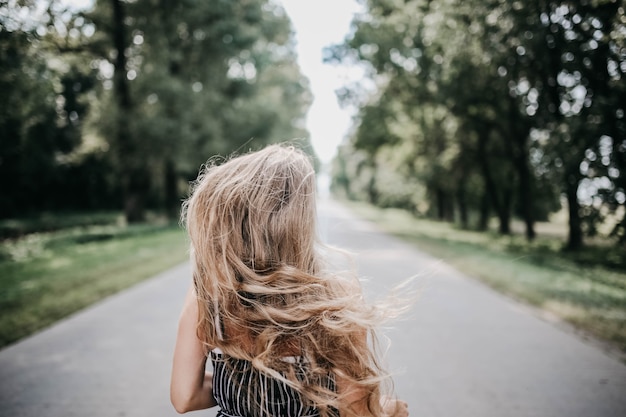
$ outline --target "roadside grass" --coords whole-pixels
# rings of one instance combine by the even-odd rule
[[[187,256],[187,246],[185,234],[179,225],[165,224],[137,225],[129,226],[111,224],[107,225],[73,227],[52,232],[32,233],[15,240],[0,241],[0,347],[10,344],[80,309],[184,261]]]
[[[6,219],[0,220],[0,239],[17,238],[33,233],[48,232],[78,227],[85,227],[97,225],[104,225],[119,224],[121,220],[120,212],[110,211],[97,212],[57,213],[44,212],[17,219]]]
[[[607,342],[609,346],[626,354],[626,269],[608,267],[622,262],[617,249],[602,244],[589,248],[586,255],[562,252],[563,239],[553,236],[538,236],[534,242],[528,243],[522,235],[501,236],[495,233],[461,230],[448,223],[416,218],[404,210],[378,208],[362,203],[344,202],[358,215],[373,222],[383,229],[413,244],[422,250],[452,265],[459,270],[484,282],[494,289],[546,311],[572,324],[585,333]]]

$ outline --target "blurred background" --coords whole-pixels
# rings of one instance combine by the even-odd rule
[[[0,346],[7,345],[94,301],[181,262],[187,256],[185,238],[178,223],[179,207],[200,167],[210,157],[257,149],[265,144],[293,139],[315,158],[317,167],[337,198],[349,200],[363,214],[384,223],[376,207],[399,209],[393,221],[398,233],[407,233],[406,222],[423,221],[411,237],[445,258],[457,259],[459,252],[494,250],[542,266],[547,277],[530,284],[489,282],[535,304],[545,306],[596,335],[626,350],[626,121],[626,2],[617,0],[550,1],[474,0],[246,1],[106,0],[0,0]],[[503,277],[517,276],[507,270],[496,270]]]

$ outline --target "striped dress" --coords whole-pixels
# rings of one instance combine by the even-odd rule
[[[257,370],[249,361],[226,356],[218,349],[213,349],[210,354],[213,370],[213,395],[220,409],[217,417],[319,417],[319,411],[314,406],[305,404],[297,391],[280,381]],[[296,371],[307,366],[301,357],[287,357],[283,359],[295,363]],[[335,389],[333,378],[328,378],[328,388],[334,392]],[[260,387],[256,392],[249,392],[252,385]],[[258,385],[250,383],[254,380],[259,381]]]

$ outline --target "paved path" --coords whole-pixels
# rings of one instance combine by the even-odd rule
[[[332,243],[356,251],[360,273],[369,279],[365,284],[368,298],[383,293],[394,284],[412,275],[419,274],[420,297],[411,313],[385,332],[392,340],[389,363],[396,376],[397,393],[410,402],[411,415],[421,417],[500,417],[505,416],[578,417],[626,417],[626,366],[573,335],[537,318],[528,310],[395,239],[380,233],[373,225],[354,219],[336,203],[324,202],[320,206],[320,227],[323,237]],[[101,417],[136,416],[164,417],[177,415],[170,406],[168,391],[170,364],[178,313],[189,279],[189,266],[184,264],[96,305],[38,334],[0,352],[0,416],[56,417],[85,416]],[[215,411],[202,411],[194,415],[213,416]]]

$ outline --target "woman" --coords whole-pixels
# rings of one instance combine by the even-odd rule
[[[407,403],[381,394],[390,377],[380,366],[376,355],[374,327],[385,317],[385,311],[365,303],[357,281],[324,271],[315,228],[315,174],[309,159],[304,153],[290,146],[272,145],[262,150],[234,158],[220,165],[210,164],[202,170],[189,198],[184,205],[183,215],[190,238],[193,279],[180,318],[171,379],[171,401],[179,413],[217,406],[221,407],[218,416],[342,416],[408,416]],[[207,358],[211,360],[213,373],[204,371]]]

